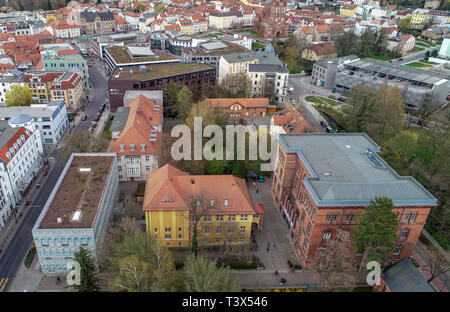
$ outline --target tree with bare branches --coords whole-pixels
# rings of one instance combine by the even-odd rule
[[[339,229],[336,233],[336,238],[327,240],[323,247],[319,247],[312,274],[312,279],[318,286],[326,291],[333,291],[352,290],[356,286],[358,271],[358,265],[354,255],[354,251],[351,243],[348,238],[348,232]]]
[[[424,255],[425,261],[427,265],[423,267],[424,270],[430,273],[430,277],[427,282],[429,283],[436,278],[441,275],[447,273],[445,272],[450,272],[450,261],[449,257],[446,257],[432,247],[428,249],[428,253]],[[433,250],[430,249],[433,248]]]

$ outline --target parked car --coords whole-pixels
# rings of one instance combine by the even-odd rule
[[[324,121],[320,121],[321,126],[326,127],[327,127],[327,123]]]
[[[100,117],[97,117],[93,120],[96,122],[98,122],[100,119]]]
[[[96,115],[96,117],[101,117],[102,113],[100,112],[99,111]]]
[[[264,177],[262,175],[258,175],[258,181],[260,182],[264,182]]]
[[[341,97],[340,98],[339,96],[338,101],[343,102],[347,101],[346,100],[345,98]]]
[[[292,87],[288,89],[288,91],[291,95],[293,93],[294,89],[293,87]]]
[[[399,58],[398,61],[403,61],[403,58]]]
[[[326,130],[327,133],[334,133],[333,129],[331,127],[327,127]]]
[[[330,95],[329,98],[334,100],[338,98],[337,97],[333,95]]]
[[[349,75],[354,75],[354,72],[349,72]]]
[[[82,117],[82,121],[85,121],[87,119],[87,115],[85,113]]]

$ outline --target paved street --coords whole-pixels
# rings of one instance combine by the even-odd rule
[[[400,64],[402,65],[416,61],[417,61],[424,58],[427,51],[430,51],[430,53],[434,50],[435,50],[439,51],[440,47],[440,45],[437,46],[428,48],[418,52],[407,55],[402,57],[403,59],[402,61],[398,61],[398,59],[394,60],[393,59],[393,63]]]
[[[330,91],[320,87],[315,86],[309,82],[311,82],[311,76],[302,74],[298,75],[291,75],[289,82],[289,87],[294,87],[293,94],[289,95],[290,99],[297,105],[297,109],[303,114],[306,119],[314,128],[320,132],[325,132],[325,128],[320,125],[320,121],[326,121],[317,110],[313,107],[312,103],[308,102],[303,99],[308,95],[328,97],[331,93]]]
[[[9,282],[5,287],[3,291],[7,291],[11,282],[13,281],[19,268],[24,265],[23,261],[28,251],[32,246],[32,235],[31,231],[48,198],[62,171],[64,165],[57,159],[58,155],[56,150],[51,156],[56,158],[56,160],[54,165],[50,172],[46,181],[38,190],[37,196],[35,198],[32,202],[28,212],[24,215],[24,219],[8,246],[2,254],[0,258],[0,278],[8,278]]]

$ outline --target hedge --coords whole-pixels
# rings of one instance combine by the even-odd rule
[[[27,254],[25,259],[24,264],[28,269],[33,261],[34,257],[36,253],[36,248],[34,247],[32,247]]]
[[[234,263],[231,263],[230,265],[230,269],[240,270],[239,269],[245,270],[248,269],[252,269],[256,270],[259,264],[260,263],[254,262],[249,263],[245,262],[238,262]]]

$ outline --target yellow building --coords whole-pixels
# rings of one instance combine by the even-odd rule
[[[411,15],[411,24],[416,25],[420,24],[425,23],[428,18],[428,10],[418,9],[417,9],[413,11]]]
[[[336,57],[337,55],[337,50],[334,44],[330,42],[323,42],[325,43],[314,44],[303,50],[302,54],[302,58],[305,59],[312,61],[317,61],[325,58],[329,58]]]
[[[178,20],[177,23],[180,27],[182,32],[186,35],[190,35],[194,33],[194,25],[192,21],[190,20],[184,19],[180,19],[182,20]]]
[[[229,175],[204,175],[192,176],[170,165],[166,165],[148,174],[143,208],[145,215],[147,232],[164,242],[168,247],[189,247],[192,240],[193,230],[197,222],[197,241],[200,246],[206,246],[230,244],[245,244],[250,242],[251,233],[262,227],[262,220],[264,212],[263,206],[252,202],[245,180]]]
[[[342,15],[350,17],[355,17],[356,15],[358,6],[355,4],[345,4],[340,7],[340,15]]]

